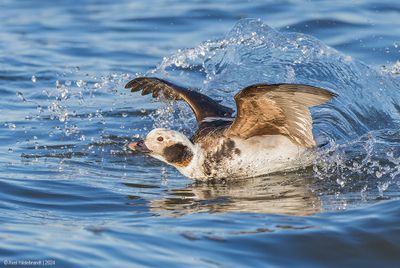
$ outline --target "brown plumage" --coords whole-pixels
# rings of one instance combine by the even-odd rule
[[[289,137],[294,143],[307,148],[315,146],[315,142],[312,133],[312,120],[309,108],[326,102],[336,95],[326,90],[308,85],[288,84],[259,84],[248,86],[235,95],[237,110],[237,117],[233,120],[232,116],[233,110],[220,104],[208,97],[198,92],[181,87],[161,79],[155,78],[140,77],[130,81],[124,88],[130,88],[132,92],[142,90],[142,95],[152,93],[153,97],[158,97],[161,91],[167,99],[184,100],[192,109],[200,128],[191,139],[195,142],[202,139],[206,136],[217,134],[227,137],[239,137],[245,139],[255,136],[270,135],[283,135]]]
[[[314,106],[322,104],[330,100],[335,95],[327,90],[316,87],[304,85],[290,84],[275,84],[271,85],[261,84],[257,84],[245,88],[238,93],[235,97],[237,108],[237,114],[235,120],[225,133],[229,136],[237,136],[246,139],[253,136],[264,135],[284,135],[292,139],[295,143],[309,148],[315,146],[315,144],[312,133],[312,120],[310,112],[308,108]]]
[[[142,95],[146,95],[152,93],[152,97],[158,97],[161,91],[166,98],[172,100],[184,100],[190,106],[194,113],[197,121],[200,122],[207,117],[230,117],[234,111],[230,108],[221,105],[207,96],[195,91],[181,87],[164,80],[157,78],[143,77],[139,77],[128,82],[125,87],[133,92],[142,90]]]

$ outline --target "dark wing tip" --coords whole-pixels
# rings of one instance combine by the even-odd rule
[[[218,103],[209,97],[199,92],[182,87],[162,79],[153,77],[138,77],[128,82],[125,86],[126,89],[130,89],[133,92],[137,92],[141,90],[141,95],[145,95],[152,94],[153,97],[158,97],[161,93],[167,100],[183,100],[189,105],[195,114],[198,123],[206,117],[231,117],[233,110]]]
[[[132,84],[132,82],[133,80],[129,81],[124,87],[126,89],[127,89],[131,88]]]
[[[137,78],[135,79],[134,79],[130,81],[125,85],[125,89],[129,89],[133,87],[137,82]]]
[[[128,82],[125,86],[126,89],[130,89],[132,93],[133,92],[137,92],[142,90],[141,95],[147,95],[151,93],[153,97],[158,97],[161,91],[167,99],[180,99],[179,94],[181,94],[183,90],[188,91],[185,89],[159,78],[151,77],[138,77]]]
[[[137,78],[136,78],[130,81],[125,85],[125,89],[131,89],[132,92],[137,91],[140,89],[141,83],[146,77],[139,77]]]
[[[153,84],[156,82],[160,82],[159,79],[148,77],[139,77],[130,81],[125,85],[125,89],[130,89],[132,93],[133,92],[137,92],[141,90],[142,90],[142,95],[146,95],[150,93],[155,89],[152,88],[152,84]]]
[[[325,91],[329,94],[331,98],[335,98],[339,96],[340,95],[329,90],[324,89],[326,90]]]

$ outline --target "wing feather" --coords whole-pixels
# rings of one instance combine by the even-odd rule
[[[139,77],[128,82],[125,87],[133,92],[142,90],[141,95],[147,95],[151,93],[153,97],[158,97],[162,91],[166,99],[173,100],[183,100],[188,104],[194,113],[198,123],[201,123],[206,117],[224,117],[231,118],[233,111],[231,108],[222,105],[205,95],[193,90],[188,89],[158,78],[146,77]]]
[[[292,84],[276,84],[272,85],[262,84],[257,84],[247,87],[239,92],[235,97],[237,108],[237,115],[231,126],[226,130],[225,135],[230,136],[236,136],[247,139],[254,136],[263,135],[283,135],[287,136],[297,144],[308,148],[316,145],[312,133],[312,119],[309,107],[322,104],[330,100],[335,95],[327,90],[312,86]]]

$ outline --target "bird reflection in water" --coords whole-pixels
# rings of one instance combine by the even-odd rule
[[[298,172],[276,174],[237,181],[232,180],[203,183],[195,182],[184,188],[172,189],[167,192],[168,197],[149,201],[152,212],[165,216],[181,216],[187,214],[206,212],[209,213],[242,212],[267,213],[276,214],[299,215],[307,215],[318,213],[321,207],[319,198],[310,187],[312,180],[312,171],[296,171]]]

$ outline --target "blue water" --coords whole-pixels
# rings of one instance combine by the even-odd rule
[[[58,267],[312,267],[398,267],[400,261],[400,4],[396,1],[217,1],[78,1],[0,1],[0,265],[27,260],[48,261]],[[311,84],[332,90],[339,96],[327,105],[313,109],[314,133],[319,144],[326,144],[318,150],[319,157],[312,167],[297,172],[273,175],[234,182],[196,183],[156,160],[126,151],[123,144],[142,137],[155,126],[170,127],[191,135],[195,123],[189,109],[183,104],[157,102],[123,90],[124,83],[137,75],[153,75],[193,87],[233,107],[232,96],[244,86],[258,82],[287,82]]]

